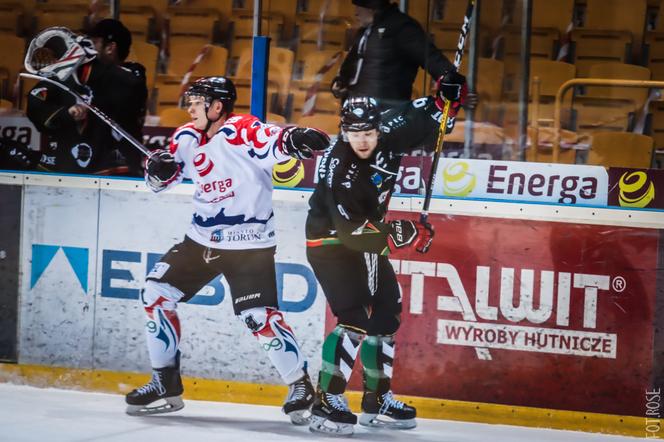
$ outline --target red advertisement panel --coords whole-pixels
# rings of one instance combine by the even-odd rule
[[[458,216],[434,215],[429,217],[437,232],[432,249],[425,255],[415,253],[391,256],[402,289],[403,301],[402,325],[398,333],[393,388],[396,393],[459,400],[640,416],[644,416],[644,391],[649,387],[652,368],[653,332],[659,230],[633,228]],[[361,375],[357,366],[351,388],[361,390]],[[392,218],[415,218],[417,214],[393,213]],[[328,329],[335,323],[328,310]]]

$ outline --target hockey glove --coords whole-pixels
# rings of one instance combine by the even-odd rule
[[[173,155],[168,150],[155,150],[147,157],[145,166],[146,182],[151,189],[157,192],[165,188],[178,177],[181,171],[180,165],[176,163]]]
[[[413,248],[420,253],[427,253],[433,239],[434,233],[432,226],[428,223],[423,223],[406,220],[396,220],[389,223],[391,231],[388,236],[388,247],[392,253],[402,249]]]
[[[437,83],[438,97],[452,102],[459,101],[463,104],[467,93],[466,80],[465,76],[459,73],[455,70],[450,70],[438,79]]]
[[[330,140],[329,136],[325,133],[317,129],[309,128],[304,128],[293,126],[289,126],[282,131],[281,138],[281,148],[284,153],[301,160],[308,159],[313,157],[313,151],[325,150],[329,146]]]

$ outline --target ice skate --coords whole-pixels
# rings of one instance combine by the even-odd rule
[[[185,407],[181,397],[183,392],[183,388],[178,367],[164,367],[166,368],[153,369],[152,379],[147,384],[132,391],[126,395],[126,400],[127,406],[126,413],[133,416],[137,416],[167,413],[177,411]]]
[[[359,421],[360,425],[377,428],[404,429],[411,429],[416,427],[416,409],[394,398],[392,392],[388,391],[382,395],[374,392],[365,392],[362,401],[362,414]]]
[[[305,372],[305,376],[299,380],[289,385],[289,392],[285,402],[282,408],[283,412],[289,416],[293,424],[298,425],[304,425],[308,424],[311,413],[310,409],[315,397],[315,392],[309,376]]]
[[[346,398],[342,394],[336,395],[318,391],[312,407],[309,427],[310,431],[334,435],[345,436],[352,435],[354,431],[353,427],[357,422],[357,418],[349,409]]]

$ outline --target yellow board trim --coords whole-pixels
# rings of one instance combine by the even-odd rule
[[[459,421],[590,432],[640,437],[664,438],[664,431],[646,434],[646,418],[605,414],[460,401],[399,395],[399,399],[417,408],[417,417]],[[122,394],[149,381],[149,374],[30,365],[0,363],[0,383],[22,384],[45,388],[49,387]],[[270,385],[187,377],[183,377],[184,399],[281,406],[287,393],[287,386]],[[360,409],[361,393],[352,391],[347,394],[351,408],[356,411]]]

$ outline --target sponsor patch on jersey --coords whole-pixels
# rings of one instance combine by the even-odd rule
[[[212,232],[210,237],[210,241],[213,242],[219,243],[219,242],[223,241],[223,234],[222,230],[216,230]]]
[[[147,278],[152,278],[157,280],[161,279],[169,268],[170,268],[170,264],[169,264],[165,262],[157,262],[147,276]]]

